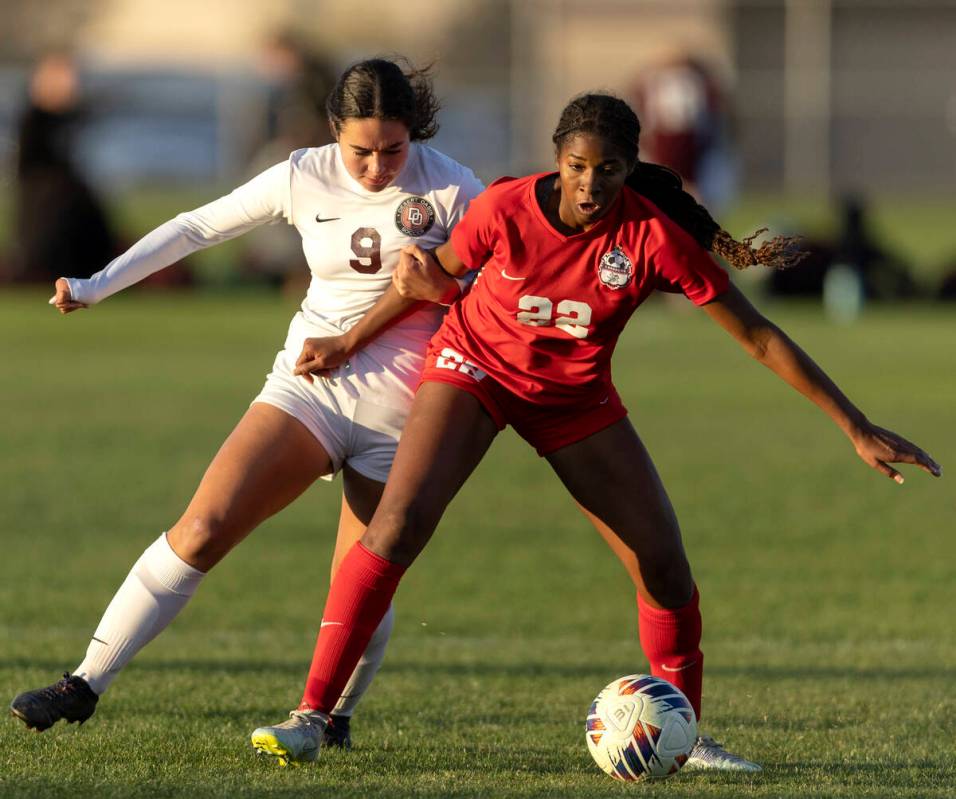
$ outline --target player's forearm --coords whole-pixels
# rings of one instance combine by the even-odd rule
[[[288,205],[284,192],[288,183],[288,164],[280,164],[259,175],[230,193],[194,210],[182,213],[150,232],[99,272],[88,279],[68,278],[72,299],[86,304],[96,303],[177,262],[193,252],[236,237],[264,223],[279,220],[287,213]]]
[[[865,421],[865,416],[845,395],[812,358],[776,326],[771,325],[760,332],[752,352],[753,357],[771,370],[827,413],[848,437],[853,438]]]
[[[177,220],[170,220],[146,235],[104,268],[88,279],[67,278],[72,298],[76,301],[91,304],[97,303],[163,269],[205,245],[186,235]]]
[[[445,274],[457,280],[464,279],[471,270],[457,254],[451,241],[449,240],[435,248],[431,253],[434,258],[436,263]]]
[[[392,283],[387,289],[371,309],[351,328],[344,335],[347,351],[351,354],[361,349],[385,330],[423,303],[415,299],[404,299]]]
[[[467,289],[474,277],[469,274],[462,278],[453,277],[442,271],[434,275],[428,285],[423,285],[417,299],[433,303],[448,306],[455,302]]]
[[[393,284],[400,296],[406,299],[422,300],[443,305],[450,305],[467,290],[474,278],[474,273],[466,273],[464,277],[455,277],[445,271],[435,256],[435,251],[424,251],[414,245],[404,249],[400,256],[399,263],[393,275]]]
[[[181,214],[156,228],[134,244],[130,248],[88,279],[68,278],[72,299],[88,304],[97,303],[202,249],[242,234],[259,223],[234,224],[224,229],[215,228],[200,214],[200,210]]]

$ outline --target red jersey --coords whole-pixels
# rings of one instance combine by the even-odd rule
[[[644,197],[625,186],[606,213],[591,229],[565,236],[549,224],[535,197],[535,185],[547,172],[522,178],[499,180],[473,201],[450,237],[457,256],[471,269],[485,267],[469,294],[451,309],[431,344],[431,353],[438,354],[447,346],[462,354],[508,391],[535,404],[560,405],[575,403],[595,392],[606,396],[611,389],[610,360],[620,332],[634,311],[656,289],[681,292],[700,306],[726,291],[729,277],[687,233]]]

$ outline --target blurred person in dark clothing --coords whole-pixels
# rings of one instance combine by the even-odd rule
[[[860,195],[846,193],[841,200],[839,233],[833,241],[804,241],[804,247],[809,254],[803,263],[790,270],[778,270],[771,275],[771,290],[774,294],[788,296],[818,296],[822,294],[827,272],[837,266],[856,273],[864,299],[887,300],[912,298],[916,293],[916,287],[906,263],[889,249],[872,233],[868,220],[868,207]]]
[[[334,85],[337,77],[330,65],[323,57],[290,32],[278,32],[265,41],[259,59],[259,68],[265,79],[267,89],[265,126],[267,143],[277,139],[288,140],[293,149],[309,146],[320,146],[334,141],[324,109],[326,98]]]
[[[943,278],[935,295],[936,299],[949,302],[956,302],[956,262],[951,262],[944,270]]]
[[[866,296],[875,299],[904,299],[915,295],[915,286],[906,264],[895,254],[888,249],[872,234],[867,219],[867,206],[862,197],[854,194],[847,194],[842,200],[842,229],[837,250],[836,260],[857,271],[862,280]]]
[[[280,31],[265,40],[258,59],[258,68],[266,85],[264,130],[266,136],[253,153],[250,160],[249,178],[287,157],[289,152],[308,146],[321,146],[335,141],[325,111],[325,103],[337,77],[325,59],[293,33]],[[247,277],[279,286],[296,297],[307,288],[308,269],[302,250],[301,239],[292,227],[281,225],[258,227],[247,235],[242,269]]]
[[[48,281],[62,274],[90,276],[116,255],[116,246],[110,224],[102,205],[77,168],[73,159],[73,144],[77,125],[82,116],[77,69],[73,59],[65,53],[51,53],[39,61],[30,79],[28,101],[18,123],[18,138],[15,234],[17,251],[9,278],[21,281]]]

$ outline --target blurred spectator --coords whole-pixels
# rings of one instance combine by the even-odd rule
[[[299,148],[321,146],[333,141],[325,110],[325,101],[337,78],[330,64],[291,33],[279,32],[266,41],[260,54],[259,67],[266,83],[265,126],[267,137],[252,156],[249,175],[254,175],[288,158],[291,152]],[[309,273],[303,252],[301,238],[292,227],[285,225],[268,225],[257,228],[246,236],[246,251],[245,272],[251,276],[262,277],[281,286],[292,281],[307,281]],[[301,293],[301,286],[288,286],[290,291]]]
[[[842,200],[842,213],[843,225],[836,258],[838,262],[848,265],[861,275],[866,297],[877,299],[904,299],[915,295],[915,286],[906,264],[873,237],[868,227],[866,216],[866,206],[861,196],[847,195]]]
[[[73,143],[76,127],[83,115],[79,100],[79,80],[75,63],[68,54],[51,52],[39,61],[30,79],[28,101],[18,123],[18,139],[15,236],[17,249],[9,278],[22,281],[50,281],[62,275],[87,276],[102,268],[114,257],[117,249],[109,222],[101,204],[73,162]]]
[[[943,301],[956,302],[956,264],[952,263],[944,270],[943,277],[936,295],[936,298]]]
[[[841,221],[840,232],[834,242],[807,242],[808,258],[792,270],[776,271],[772,274],[771,289],[774,294],[821,296],[827,272],[837,266],[851,270],[859,279],[863,296],[867,299],[885,300],[910,298],[916,294],[916,288],[907,266],[899,257],[892,253],[873,236],[868,226],[866,205],[861,197],[847,194],[842,200],[840,211]]]
[[[824,282],[827,270],[833,262],[835,254],[834,243],[811,238],[804,238],[801,242],[801,249],[807,254],[803,261],[791,269],[783,270],[773,270],[769,275],[769,290],[772,295],[792,297],[818,297],[822,296]]]
[[[714,74],[698,60],[685,55],[673,55],[644,70],[633,92],[633,99],[641,124],[641,160],[659,163],[669,167],[680,174],[688,191],[708,207],[718,207],[731,199],[736,189],[735,167],[729,141],[729,117],[725,96]]]
[[[266,134],[268,142],[281,140],[289,143],[293,149],[323,145],[332,141],[325,111],[325,101],[335,82],[336,75],[330,64],[315,51],[290,32],[280,32],[267,39],[260,54],[259,67],[267,87],[266,112]]]

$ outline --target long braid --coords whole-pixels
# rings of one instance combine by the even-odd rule
[[[773,268],[784,269],[794,266],[806,256],[797,248],[799,238],[778,235],[754,249],[753,241],[768,230],[764,227],[738,241],[719,225],[705,208],[683,189],[682,180],[676,172],[662,165],[639,161],[627,181],[627,185],[649,199],[690,234],[703,247],[721,257],[736,269],[741,270],[760,264]]]
[[[608,94],[588,93],[574,98],[563,111],[552,139],[558,150],[566,140],[583,133],[591,133],[614,142],[635,166],[625,184],[650,200],[686,231],[703,247],[721,257],[734,267],[741,270],[757,264],[780,269],[788,268],[800,262],[806,255],[797,248],[798,238],[779,235],[755,248],[751,243],[767,229],[761,229],[739,241],[735,239],[717,223],[706,209],[684,190],[680,176],[668,167],[638,160],[639,120],[630,107],[621,99]]]

